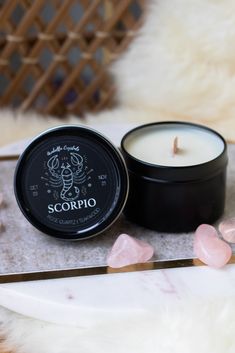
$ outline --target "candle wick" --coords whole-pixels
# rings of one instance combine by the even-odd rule
[[[179,148],[178,143],[179,141],[177,136],[176,136],[173,141],[173,148],[172,149],[173,153],[173,157],[179,152]]]

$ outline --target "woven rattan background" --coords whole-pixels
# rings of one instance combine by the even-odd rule
[[[97,111],[112,104],[113,100],[114,88],[110,79],[107,74],[107,67],[127,46],[136,33],[136,29],[140,26],[143,10],[144,0],[4,0],[0,0],[0,106],[11,106],[22,110],[35,109],[40,112],[62,116],[69,112],[81,115],[86,111]]]

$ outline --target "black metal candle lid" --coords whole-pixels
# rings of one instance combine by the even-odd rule
[[[95,131],[84,127],[72,126],[64,126],[49,130],[39,136],[26,148],[17,165],[15,175],[15,193],[17,201],[21,210],[30,223],[43,232],[55,237],[68,240],[84,239],[98,234],[110,226],[121,213],[126,201],[128,192],[128,177],[125,164],[119,151],[105,138]]]

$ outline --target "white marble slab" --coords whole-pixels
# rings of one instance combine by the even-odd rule
[[[89,327],[107,320],[118,320],[129,315],[143,316],[153,309],[169,303],[179,302],[190,300],[195,297],[205,300],[212,298],[227,298],[235,295],[235,265],[227,265],[224,269],[217,270],[204,266],[128,273],[91,276],[40,281],[5,284],[0,285],[0,305],[21,314],[54,323]]]

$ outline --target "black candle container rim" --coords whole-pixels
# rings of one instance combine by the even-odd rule
[[[218,173],[228,164],[227,149],[227,144],[224,138],[216,131],[203,125],[181,121],[161,121],[147,124],[141,125],[127,132],[123,137],[121,141],[121,151],[128,167],[128,171],[144,178],[160,182],[194,182],[209,178]],[[135,157],[129,153],[125,147],[125,143],[128,137],[139,130],[143,130],[152,126],[167,125],[173,125],[171,124],[189,126],[208,131],[218,136],[222,140],[224,147],[222,152],[215,158],[209,161],[199,164],[187,166],[167,166],[150,163]]]

